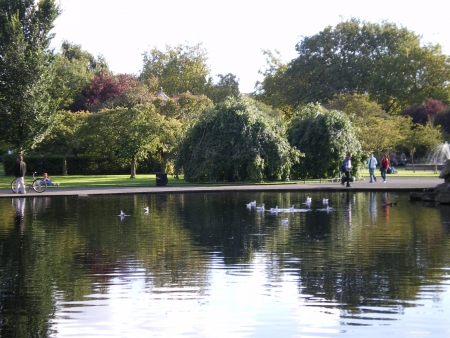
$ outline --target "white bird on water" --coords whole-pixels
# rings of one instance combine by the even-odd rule
[[[287,218],[286,219],[282,219],[282,224],[284,225],[288,225],[289,221]]]
[[[146,213],[146,215],[149,211],[149,207],[144,207],[143,210],[144,208],[144,213]]]
[[[250,209],[252,208],[250,207],[256,207],[256,200],[254,201],[252,201],[246,204],[246,207]]]
[[[328,204],[328,199],[324,198],[323,199],[323,204]]]
[[[279,212],[278,206],[275,207],[277,208],[270,208],[270,211],[271,213],[275,213]]]
[[[306,202],[308,204],[310,204],[312,202],[312,198],[308,196],[307,195]]]
[[[265,210],[265,204],[263,203],[260,207],[256,207],[257,211],[261,211],[264,212]]]
[[[130,216],[126,214],[121,210],[119,215],[117,215],[121,218],[119,219],[122,220],[127,216]]]

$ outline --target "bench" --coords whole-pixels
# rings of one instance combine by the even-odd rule
[[[425,171],[427,170],[434,171],[435,169],[435,165],[433,164],[414,164],[414,169],[417,170],[421,171],[421,170]],[[406,164],[405,169],[406,170],[413,170],[413,165],[411,164]],[[442,170],[442,169],[444,165],[443,164],[439,164],[438,163],[437,168],[438,171]]]

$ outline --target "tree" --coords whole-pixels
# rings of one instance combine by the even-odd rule
[[[151,152],[156,152],[160,144],[160,140],[166,132],[166,123],[163,116],[159,115],[153,105],[138,105],[129,109],[120,107],[113,109],[105,109],[95,114],[91,114],[88,118],[87,123],[80,129],[80,133],[85,136],[88,143],[88,152],[121,158],[129,162],[131,169],[131,178],[136,177],[137,162],[145,157]]]
[[[80,45],[72,44],[67,41],[63,41],[60,52],[55,55],[55,69],[56,75],[53,82],[52,91],[53,98],[59,100],[59,109],[70,109],[74,111],[86,110],[83,104],[85,99],[81,94],[84,88],[90,84],[95,74],[108,68],[106,63],[101,56],[97,58],[82,49]]]
[[[432,123],[436,126],[441,126],[444,132],[448,134],[450,134],[450,107],[447,107],[437,112],[434,118],[434,123]]]
[[[305,157],[293,169],[296,178],[332,178],[337,176],[342,162],[348,152],[353,154],[352,164],[356,175],[358,170],[358,165],[361,160],[361,146],[349,117],[344,113],[334,110],[328,110],[318,105],[309,104],[301,108],[291,120],[288,129],[288,139],[290,144],[305,153]]]
[[[205,93],[207,89],[207,77],[209,74],[209,68],[206,63],[207,61],[207,54],[200,43],[194,46],[184,45],[180,45],[174,47],[167,45],[165,51],[161,51],[154,47],[150,52],[143,53],[143,69],[140,75],[140,79],[149,87],[150,91],[156,93],[161,86],[169,97],[188,91],[196,95]]]
[[[412,118],[413,123],[419,123],[425,125],[430,121],[434,122],[434,117],[438,112],[447,107],[442,101],[428,98],[421,103],[416,103],[410,106],[402,111],[401,115],[413,117]]]
[[[219,79],[218,83],[214,84],[212,78],[209,79],[208,84],[207,95],[214,103],[218,103],[223,101],[229,97],[236,97],[240,96],[239,85],[239,81],[234,74],[229,73],[225,75],[219,74],[217,76]]]
[[[257,109],[251,99],[241,98],[231,98],[216,105],[214,109],[205,111],[201,116],[199,121],[188,132],[186,137],[179,146],[179,153],[175,163],[176,173],[184,172],[186,181],[201,182],[228,181],[255,181],[288,179],[290,174],[290,168],[298,159],[300,155],[299,151],[290,147],[285,136],[285,129],[283,123],[267,116]]]
[[[345,112],[351,119],[356,126],[364,125],[369,117],[378,117],[387,118],[388,116],[378,103],[371,100],[368,94],[343,94],[339,95],[336,95],[331,101],[324,105],[324,107],[330,110],[339,110]]]
[[[306,37],[295,46],[299,56],[288,64],[287,69],[276,76],[277,82],[271,81],[272,87],[265,86],[266,92],[268,88],[274,93],[264,93],[273,97],[280,96],[281,100],[294,107],[311,102],[325,103],[333,99],[334,95],[354,93],[362,94],[367,93],[388,113],[398,113],[412,103],[422,101],[428,96],[448,103],[450,99],[450,58],[443,54],[439,45],[421,46],[419,36],[403,27],[390,23],[374,24],[354,19],[340,23],[334,27],[329,26],[314,36]]]
[[[33,147],[41,141],[51,129],[56,115],[57,102],[51,99],[50,87],[54,77],[54,73],[52,64],[53,58],[48,49],[52,36],[49,31],[53,28],[53,22],[59,14],[59,10],[54,0],[42,0],[38,1],[28,0],[21,1],[7,0],[0,0],[0,136],[1,140],[20,152]]]
[[[122,74],[114,75],[110,72],[106,70],[102,70],[97,74],[95,75],[91,82],[82,92],[84,99],[84,105],[90,112],[97,112],[103,109],[111,109],[117,107],[125,107],[130,108],[136,105],[149,103],[153,100],[153,96],[150,93],[147,88],[138,78],[133,75],[127,74]]]
[[[359,129],[357,134],[362,145],[362,149],[366,152],[376,152],[380,158],[383,153],[388,153],[396,149],[401,145],[412,126],[411,119],[401,116],[390,116],[385,118],[381,117],[371,116],[366,120],[364,124],[359,125]]]
[[[168,172],[169,164],[173,161],[177,154],[177,146],[184,138],[187,132],[198,120],[203,111],[207,109],[211,109],[213,105],[212,101],[205,95],[193,95],[189,92],[185,92],[167,100],[163,100],[154,97],[153,102],[158,112],[166,118],[168,125],[167,131],[161,139],[160,146],[157,153],[162,160],[163,171]]]
[[[266,68],[258,72],[264,76],[263,82],[257,82],[255,86],[256,89],[255,94],[255,99],[282,111],[290,118],[293,112],[285,94],[288,82],[284,74],[287,69],[287,65],[282,62],[280,53],[277,51],[263,50],[263,54],[266,55]]]
[[[88,119],[90,113],[84,112],[78,112],[74,113],[69,111],[59,111],[56,119],[55,124],[50,133],[43,142],[39,145],[39,149],[46,150],[44,151],[63,155],[63,175],[67,175],[67,168],[66,155],[76,155],[82,149],[86,149],[87,145],[83,137],[80,137],[79,132],[80,128],[84,126]]]
[[[414,158],[414,154],[416,151],[417,147],[422,146],[428,149],[434,148],[440,143],[442,142],[442,132],[440,128],[433,127],[432,123],[429,121],[424,125],[417,123],[412,126],[405,134],[402,144],[409,152],[412,159]],[[414,161],[412,161],[413,170],[415,173]],[[435,163],[435,174],[437,171],[437,163]]]

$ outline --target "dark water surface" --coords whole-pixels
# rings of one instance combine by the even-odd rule
[[[135,195],[85,197],[52,197],[0,199],[0,337],[312,337],[446,337],[450,336],[450,207],[410,202],[408,194],[375,192],[369,193],[244,192],[234,193]],[[266,211],[271,207],[304,209],[307,195],[312,198],[311,211],[272,213]],[[266,205],[265,213],[247,208],[245,204],[253,200]],[[327,211],[321,201],[327,197],[333,210]],[[118,217],[121,210],[129,216]],[[392,206],[382,204],[398,202]]]

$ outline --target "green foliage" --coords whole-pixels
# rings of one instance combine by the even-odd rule
[[[50,95],[50,87],[54,77],[52,54],[47,50],[51,37],[50,33],[55,19],[59,13],[58,7],[53,0],[29,1],[21,1],[1,0],[0,5],[0,139],[18,151],[26,150],[33,147],[42,140],[52,127],[57,105]]]
[[[266,55],[266,68],[258,72],[264,76],[263,82],[256,82],[255,99],[273,107],[282,110],[288,118],[292,116],[292,108],[289,104],[285,95],[285,92],[289,84],[284,74],[287,69],[287,65],[282,62],[280,54],[278,51],[263,50],[263,54]]]
[[[285,137],[285,129],[283,123],[263,114],[251,100],[243,98],[229,99],[217,105],[214,109],[205,111],[201,116],[199,121],[188,133],[179,148],[179,154],[175,164],[175,168],[177,172],[183,171],[186,180],[191,182],[244,181],[285,180],[289,178],[291,166],[297,161],[300,154],[298,150],[290,147]]]
[[[333,110],[327,110],[319,105],[310,104],[301,108],[292,119],[288,128],[288,138],[291,145],[296,147],[305,153],[305,158],[293,167],[294,178],[328,178],[337,177],[343,160],[348,152],[353,154],[352,162],[353,170],[353,174],[357,175],[358,169],[361,159],[361,146],[356,136],[356,132],[348,116],[344,113]]]
[[[185,137],[186,131],[196,123],[201,113],[206,109],[213,107],[212,101],[204,95],[193,95],[189,92],[185,92],[167,100],[155,99],[153,102],[159,114],[163,115],[166,119],[166,125],[165,132],[160,139],[160,145],[158,149],[158,155],[162,161],[161,167],[164,172],[170,171],[169,166],[173,161],[176,155],[176,149],[181,140]]]
[[[359,120],[358,138],[361,142],[363,150],[367,152],[375,152],[380,158],[384,154],[389,154],[391,151],[400,150],[402,143],[412,127],[411,118],[400,116],[388,116],[382,117],[372,116],[363,120]]]
[[[161,86],[168,96],[172,96],[189,91],[194,94],[204,94],[206,90],[206,79],[209,73],[209,69],[207,65],[207,54],[200,43],[194,46],[180,45],[174,47],[167,45],[165,51],[161,51],[154,47],[150,52],[144,53],[143,68],[140,78],[149,88],[152,92],[156,93]]]
[[[209,79],[206,94],[214,103],[218,103],[223,101],[229,97],[236,97],[240,96],[239,85],[239,81],[234,74],[229,73],[225,75],[218,74],[219,79],[218,83],[214,84],[212,78]]]
[[[365,121],[370,117],[380,117],[387,118],[388,116],[378,103],[371,100],[369,94],[343,94],[339,95],[336,95],[331,101],[324,105],[327,109],[332,110],[339,110],[345,112],[357,126],[365,123]]]
[[[153,105],[139,105],[130,109],[122,108],[117,108],[109,110],[103,110],[98,113],[89,115],[87,122],[80,129],[79,133],[84,137],[88,144],[88,152],[94,154],[100,154],[105,157],[117,157],[126,160],[131,166],[131,175],[133,178],[136,174],[136,164],[150,153],[155,152],[160,144],[160,140],[164,137],[167,124],[163,116],[159,115]]]
[[[53,129],[43,142],[38,145],[40,146],[36,149],[45,153],[50,153],[64,155],[77,155],[79,152],[83,153],[87,146],[87,145],[83,138],[78,134],[78,130],[86,123],[90,113],[84,112],[78,112],[74,113],[67,111],[59,111],[57,115]]]
[[[335,95],[355,93],[370,95],[371,99],[379,103],[386,112],[395,114],[415,102],[421,102],[428,97],[441,100],[445,103],[450,102],[450,58],[443,54],[439,45],[431,45],[421,46],[419,36],[403,27],[387,22],[376,24],[354,19],[340,23],[334,27],[329,26],[314,36],[306,37],[295,46],[299,56],[287,65],[280,64],[266,73],[262,83],[260,97],[268,103],[280,106],[286,104],[294,108],[310,102],[318,102],[325,103],[333,99]]]
[[[50,176],[57,175],[103,175],[122,174],[129,173],[129,162],[121,158],[113,157],[104,157],[89,155],[70,156],[52,155],[46,155],[46,171]],[[137,170],[138,173],[153,173],[160,170],[161,166],[157,159],[146,159],[140,161]],[[4,174],[12,177],[15,163],[17,159],[17,155],[4,155],[2,158],[4,162]],[[38,170],[40,161],[40,155],[33,155],[31,156],[25,156],[24,161],[26,162],[28,171],[27,175],[31,175],[31,172]],[[67,162],[67,173],[64,173],[63,161]]]
[[[440,127],[433,127],[430,121],[424,125],[417,123],[411,126],[406,132],[402,141],[401,146],[407,149],[411,157],[414,157],[414,153],[421,148],[427,151],[434,149],[438,145],[444,141],[442,131]]]
[[[55,55],[55,63],[54,63],[56,75],[53,82],[52,89],[52,97],[59,100],[59,109],[64,109],[75,108],[74,103],[82,100],[81,93],[84,88],[90,83],[93,78],[95,73],[106,67],[102,62],[89,53],[81,49],[81,45],[72,44],[67,41],[63,41],[60,52]]]
[[[450,107],[447,107],[437,113],[434,118],[434,125],[439,126],[441,126],[443,130],[444,131],[448,134],[450,134]]]

